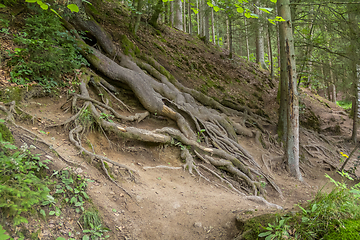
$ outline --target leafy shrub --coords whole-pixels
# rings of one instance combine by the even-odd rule
[[[38,204],[52,197],[49,195],[50,191],[47,185],[50,181],[47,179],[41,179],[41,172],[47,168],[46,161],[42,162],[38,155],[33,155],[26,144],[22,146],[19,151],[16,146],[4,141],[0,132],[0,149],[4,149],[6,151],[0,151],[0,210],[9,216],[14,217],[14,224],[17,225],[23,222],[27,222],[26,218],[22,217],[21,214],[25,212],[29,212],[33,210],[33,206]],[[10,153],[10,150],[17,150],[13,153]]]
[[[11,73],[11,81],[20,84],[24,84],[35,81],[46,87],[54,87],[58,85],[63,74],[72,72],[75,69],[80,68],[81,64],[88,65],[87,61],[83,58],[76,47],[75,40],[68,32],[64,30],[58,18],[51,11],[35,10],[35,14],[25,19],[25,24],[21,32],[16,35],[15,42],[21,46],[13,52],[8,51],[10,58],[9,64],[13,67]]]
[[[347,225],[351,225],[354,231],[360,228],[359,222],[354,220],[360,219],[360,198],[360,184],[357,184],[350,188],[344,183],[336,181],[326,174],[326,176],[331,182],[335,184],[335,188],[330,193],[318,192],[314,200],[310,201],[305,207],[298,205],[301,211],[293,215],[285,215],[276,220],[274,224],[268,224],[268,227],[264,227],[265,232],[260,233],[258,237],[266,237],[265,239],[318,239],[359,239],[357,238],[352,238],[353,234],[351,233],[348,238],[331,238],[334,236],[339,236],[337,230],[344,232]],[[346,172],[339,173],[344,177],[353,180]],[[331,236],[326,236],[330,233],[331,231]],[[358,232],[356,232],[358,237],[359,237]]]

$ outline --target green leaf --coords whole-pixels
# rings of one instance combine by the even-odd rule
[[[198,9],[192,8],[191,8],[195,14],[198,14]],[[214,8],[214,10],[215,10],[215,9]]]
[[[82,239],[83,240],[89,240],[90,239],[88,235],[84,235]],[[165,0],[163,0],[163,1],[164,1]]]
[[[66,239],[62,237],[58,237],[58,238],[55,239],[57,240],[66,240]]]
[[[264,239],[267,240],[272,240],[273,238],[273,234],[272,234],[268,236]]]
[[[6,240],[10,238],[11,237],[5,234],[6,230],[3,229],[1,225],[0,226],[0,240]]]
[[[44,210],[42,209],[41,208],[40,213],[43,217],[46,217],[46,214]]]
[[[259,10],[263,11],[264,12],[269,13],[274,9],[270,8],[261,8],[260,6]]]
[[[117,212],[117,210],[116,209],[112,209],[113,212]]]
[[[61,20],[62,18],[55,10],[51,8],[50,10],[56,14]]]
[[[47,10],[49,6],[46,4],[42,3],[40,4],[38,3],[40,7],[44,10]]]
[[[4,123],[6,121],[4,119],[0,119],[0,123]],[[0,3],[0,9],[1,7],[2,3],[1,5]]]
[[[281,17],[282,16],[277,16],[275,19],[275,20],[281,22],[286,20]]]
[[[207,3],[209,7],[213,7],[214,6],[211,2],[207,2]]]
[[[5,8],[7,7],[3,4],[0,4],[0,8]]]
[[[50,211],[49,214],[50,216],[55,215],[56,212],[54,211]]]
[[[249,12],[247,12],[243,15],[247,18],[251,18],[251,13]]]
[[[214,6],[213,8],[215,12],[217,12],[221,9],[217,6]]]
[[[260,237],[265,237],[271,234],[271,232],[269,231],[261,233],[257,236]]]
[[[276,3],[277,3],[277,0],[270,0],[271,2]]]
[[[237,10],[238,13],[243,13],[244,11],[245,10],[241,7],[238,7]]]
[[[24,2],[33,3],[37,2],[37,0],[27,0]]]
[[[92,5],[92,3],[90,3],[90,2],[86,0],[82,0],[82,2],[84,2],[90,5]]]
[[[77,5],[75,4],[70,4],[66,6],[68,7],[67,8],[71,10],[73,12],[79,12],[79,9]]]
[[[271,24],[276,25],[275,22],[275,20],[273,19],[268,19],[268,20]]]

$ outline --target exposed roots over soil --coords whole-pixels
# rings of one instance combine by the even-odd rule
[[[78,15],[68,22],[63,20],[64,25],[68,30],[72,30],[83,55],[97,71],[111,80],[128,86],[147,111],[133,116],[124,116],[108,105],[118,100],[115,96],[115,89],[94,73],[84,70],[81,76],[80,94],[72,94],[68,101],[74,115],[63,124],[72,124],[73,128],[70,132],[70,140],[85,154],[119,166],[113,161],[92,153],[81,146],[81,137],[76,136],[85,131],[86,126],[81,126],[81,115],[88,111],[101,129],[107,132],[112,132],[123,138],[165,144],[173,144],[181,147],[181,157],[185,162],[184,169],[188,170],[190,174],[196,174],[206,180],[208,180],[201,171],[206,171],[221,179],[235,192],[242,195],[244,191],[255,196],[265,193],[259,178],[265,179],[282,196],[281,191],[276,185],[270,176],[262,172],[260,167],[253,158],[237,141],[237,134],[259,138],[265,131],[256,115],[247,112],[246,108],[232,104],[225,106],[211,98],[199,92],[184,86],[180,83],[155,60],[146,56],[142,56],[134,60],[118,51],[106,32],[90,17],[85,20]],[[167,128],[158,129],[153,131],[125,126],[125,121],[141,121],[150,114],[158,115],[169,118],[175,121],[179,129]],[[75,31],[75,29],[88,31],[95,37],[103,52],[86,45]],[[250,130],[243,124],[232,121],[230,117],[242,118],[246,117],[256,124],[258,130]],[[88,90],[89,83],[98,91],[104,89],[108,97],[101,97],[101,102],[91,97]],[[221,170],[228,173],[229,177],[221,177]],[[81,107],[77,106],[80,99],[83,103]],[[113,120],[107,117],[111,115],[115,116]],[[128,167],[122,166],[127,170],[131,171]],[[205,163],[200,163],[196,158]]]
[[[78,76],[80,80],[79,93],[70,94],[68,101],[61,107],[66,111],[71,111],[73,116],[61,124],[48,127],[54,127],[63,125],[70,128],[69,136],[70,140],[82,153],[100,161],[107,176],[111,177],[104,165],[104,161],[116,166],[125,169],[131,174],[136,172],[129,167],[88,150],[82,146],[82,140],[91,126],[95,123],[105,136],[111,132],[125,139],[133,139],[145,142],[173,145],[181,147],[181,158],[185,161],[184,168],[191,174],[210,181],[203,173],[208,172],[222,181],[234,192],[242,196],[249,194],[254,196],[245,197],[250,200],[260,202],[270,207],[282,208],[277,205],[269,203],[261,196],[266,193],[260,178],[267,182],[282,196],[280,188],[276,185],[271,176],[264,173],[259,165],[251,155],[239,144],[237,134],[258,139],[264,147],[269,148],[272,144],[271,137],[261,125],[262,119],[245,108],[229,102],[224,105],[199,92],[184,86],[179,82],[157,62],[153,59],[143,55],[138,58],[134,59],[121,53],[113,43],[106,32],[90,17],[83,19],[83,14],[77,14],[74,18],[70,19],[70,23],[62,19],[64,25],[77,38],[76,42],[83,55],[94,68],[104,76],[112,81],[126,86],[131,89],[146,111],[129,116],[118,112],[125,109],[131,113],[130,108],[116,97],[116,88],[93,72],[84,68]],[[151,114],[173,119],[177,124],[178,129],[166,127],[152,131],[126,126],[126,121],[141,121]],[[100,47],[101,51],[87,45],[77,34],[76,30],[87,31],[95,37]],[[244,125],[248,118],[256,128],[251,130]],[[235,122],[233,118],[245,120]],[[87,15],[83,7],[82,12]]]

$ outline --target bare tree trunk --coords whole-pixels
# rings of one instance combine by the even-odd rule
[[[233,40],[232,25],[232,21],[231,17],[228,17],[229,21],[229,58],[232,59],[233,57]]]
[[[197,27],[198,25],[197,30],[198,35],[200,35],[201,29],[200,30],[201,25],[200,20],[200,12],[201,12],[199,8],[199,1],[202,1],[200,0],[196,0],[196,4],[198,12],[197,17]]]
[[[179,30],[183,31],[183,27],[182,14],[182,4],[181,0],[175,0],[174,3],[174,27],[178,29]]]
[[[256,37],[256,62],[264,69],[268,69],[265,63],[264,57],[265,53],[264,48],[263,31],[263,25],[259,18],[255,20],[257,21]],[[257,8],[255,8],[255,13],[259,15],[259,16],[262,14],[260,10]],[[261,1],[257,0],[255,2],[256,6],[259,6],[260,2]]]
[[[267,25],[268,33],[268,41],[269,57],[268,55],[270,62],[270,74],[272,80],[274,77],[274,71],[273,56],[272,52],[271,37],[270,26],[271,28],[270,22],[268,22],[268,27]]]
[[[154,28],[158,28],[158,21],[160,13],[163,11],[163,4],[164,4],[162,0],[158,0],[158,2],[156,6],[155,7],[155,8],[154,12],[149,21],[149,24],[153,26]]]
[[[186,25],[187,27],[186,22],[186,0],[183,0],[183,28],[184,32],[188,32],[186,30]]]
[[[244,18],[245,34],[246,50],[247,56],[247,60],[250,61],[250,57],[249,44],[248,36],[247,23],[245,15],[244,14]]]
[[[192,21],[191,17],[192,13],[191,8],[191,0],[187,0],[189,1],[188,4],[188,31],[190,35],[192,32],[192,25],[191,21]]]
[[[287,65],[286,68],[288,84],[288,92],[287,125],[287,138],[286,155],[290,174],[300,181],[302,180],[302,178],[299,167],[299,109],[298,100],[297,85],[296,70],[295,57],[294,42],[292,30],[291,12],[290,11],[289,0],[278,0],[277,4],[279,15],[285,19],[285,22],[280,22],[280,26],[281,32],[280,37],[284,45],[280,48],[284,48],[282,58],[286,58]]]
[[[359,101],[359,96],[358,92],[360,78],[359,77],[359,72],[358,57],[356,53],[356,46],[358,38],[356,29],[358,28],[357,24],[356,17],[354,10],[351,5],[352,4],[348,4],[347,8],[348,10],[349,25],[350,35],[350,57],[352,74],[353,84],[353,102],[352,106],[353,114],[353,126],[351,139],[355,144],[357,141],[357,131],[358,127],[357,120],[358,122]]]
[[[205,38],[205,42],[208,43],[209,41],[209,26],[210,14],[210,10],[208,4],[207,6],[207,1],[204,1],[203,5],[204,15],[204,27],[203,29]]]
[[[227,44],[227,48],[229,52],[230,50],[230,33],[229,22],[229,18],[227,15],[226,20],[226,28],[227,30],[226,34],[227,38],[226,36]]]
[[[174,14],[175,16],[174,9],[174,1],[171,1],[170,4],[170,26],[173,27],[174,25]]]
[[[215,9],[211,8],[211,23],[212,35],[212,39],[214,45],[215,43],[215,31],[214,16],[214,10]],[[211,2],[214,4],[214,1]]]

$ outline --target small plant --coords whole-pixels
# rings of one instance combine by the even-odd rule
[[[200,143],[203,139],[202,133],[206,131],[205,129],[201,129],[200,132],[197,132],[197,142]]]
[[[61,84],[61,75],[69,73],[79,68],[83,64],[88,65],[88,62],[84,59],[75,46],[75,41],[73,37],[66,32],[62,30],[61,22],[49,11],[44,11],[34,6],[32,11],[38,11],[37,14],[31,16],[25,20],[24,28],[16,35],[14,41],[20,46],[12,52],[7,50],[8,55],[11,59],[8,63],[12,68],[10,75],[11,81],[21,85],[36,81],[48,90]]]
[[[281,217],[280,221],[277,217],[275,224],[272,224],[268,223],[268,227],[262,227],[268,232],[263,232],[258,235],[260,237],[265,237],[265,240],[273,240],[277,239],[279,240],[284,239],[288,239],[290,236],[288,232],[288,228],[289,230],[290,226],[285,224],[287,222],[289,218],[287,217]]]
[[[0,151],[0,210],[8,216],[13,217],[14,225],[18,225],[23,222],[27,222],[26,218],[22,216],[22,213],[31,212],[37,209],[37,207],[42,202],[52,198],[48,186],[51,182],[47,177],[43,178],[43,174],[47,168],[48,170],[47,164],[50,160],[41,161],[39,155],[33,155],[30,151],[33,146],[29,147],[26,143],[19,149],[8,142],[3,141],[1,133],[0,136],[0,149],[4,149],[6,151]],[[12,153],[11,150],[17,150]]]
[[[114,116],[110,114],[102,113],[100,115],[100,119],[103,119],[110,122],[112,122],[114,121],[109,118],[114,118]]]
[[[92,180],[82,178],[79,174],[76,176],[65,170],[61,172],[56,172],[52,175],[58,176],[56,177],[62,181],[54,187],[56,188],[55,196],[62,196],[65,203],[69,203],[74,206],[77,213],[85,210],[84,207],[85,200],[89,199],[88,195],[86,194],[85,190],[87,186],[87,182]]]
[[[10,238],[10,236],[4,233],[6,232],[3,228],[1,224],[0,226],[0,240],[6,240]]]
[[[100,218],[97,211],[95,210],[91,210],[89,211],[85,211],[82,217],[81,216],[81,221],[83,224],[84,229],[83,231],[86,235],[83,236],[82,240],[87,240],[91,239],[98,240],[109,238],[109,235],[103,236],[105,233],[109,231],[109,229],[107,228],[102,227],[101,219]],[[116,211],[117,210],[113,209],[115,213]]]

